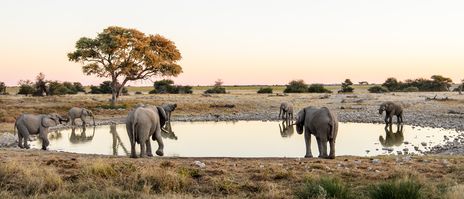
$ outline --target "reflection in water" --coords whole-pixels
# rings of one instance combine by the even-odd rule
[[[76,127],[72,127],[71,132],[71,134],[69,138],[70,142],[71,143],[76,144],[81,143],[85,143],[93,140],[95,133],[95,127],[93,127],[93,132],[91,136],[87,136],[86,133],[86,128],[87,127],[83,126],[79,135],[76,134]]]
[[[61,139],[62,135],[63,134],[59,131],[57,130],[52,133],[48,134],[49,141],[50,140],[56,140]]]
[[[164,138],[175,140],[179,139],[178,138],[172,130],[171,123],[169,120],[167,123],[166,121],[165,127],[161,132],[161,136]]]
[[[165,156],[199,157],[303,157],[305,152],[305,144],[304,137],[297,134],[293,135],[294,127],[280,121],[265,122],[257,121],[239,121],[234,123],[230,122],[173,122],[167,124],[163,133],[165,144]],[[395,124],[386,128],[384,124],[339,123],[339,132],[336,145],[337,155],[345,155],[372,156],[384,154],[389,154],[389,150],[384,150],[381,145],[388,146],[395,151],[400,151],[407,148],[410,153],[422,153],[419,151],[427,151],[426,147],[420,144],[427,141],[427,148],[444,143],[443,136],[453,138],[459,136],[461,132],[434,128],[411,127],[407,125],[395,127]],[[131,147],[124,123],[119,125],[97,126],[94,134],[90,128],[85,132],[80,133],[81,129],[67,129],[59,131],[61,138],[54,132],[48,135],[55,138],[50,140],[49,150],[53,150],[80,153],[127,156],[130,152],[127,147]],[[32,148],[41,148],[40,139],[31,142]],[[312,150],[317,152],[317,144],[312,144]],[[311,135],[311,142],[316,143],[315,137]],[[82,142],[71,141],[70,136]],[[408,144],[401,144],[407,140]],[[91,141],[86,138],[93,138]],[[366,150],[370,151],[367,155]],[[279,125],[279,134],[277,129]]]
[[[294,129],[293,124],[290,124],[290,120],[285,120],[283,121],[281,122],[283,123],[279,123],[279,128],[281,136],[282,137],[291,137],[294,133]]]
[[[127,156],[129,153],[127,149],[124,145],[121,139],[118,134],[117,130],[116,129],[116,124],[111,124],[110,127],[110,133],[112,136],[112,143],[113,155],[118,155],[118,147],[121,146],[121,147]]]
[[[396,132],[393,132],[392,128],[392,124],[387,124],[384,129],[386,134],[385,139],[383,136],[379,136],[379,140],[382,145],[382,146],[386,147],[397,146],[401,146],[404,140],[403,129],[403,124],[398,124],[397,127]]]

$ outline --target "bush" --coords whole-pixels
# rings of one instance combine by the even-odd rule
[[[219,86],[215,86],[212,88],[208,89],[205,91],[204,92],[204,93],[209,94],[224,94],[226,93],[226,89],[223,87]]]
[[[270,87],[264,87],[260,88],[257,92],[258,93],[273,93],[273,89]]]
[[[311,179],[307,179],[300,188],[295,191],[296,198],[322,198],[320,199],[330,198],[345,199],[354,198],[348,188],[338,179],[324,177],[317,180]]]
[[[93,85],[89,88],[91,89],[90,93],[95,94],[111,94],[112,92],[111,81],[104,81],[98,87]],[[126,87],[124,87],[121,92],[123,93],[121,94],[128,94],[128,91]]]
[[[6,93],[6,86],[4,82],[0,82],[0,95],[5,95]]]
[[[382,85],[382,86],[387,87],[389,91],[404,91],[409,87],[415,87],[420,91],[448,91],[451,86],[452,81],[450,78],[444,77],[440,75],[434,75],[429,79],[421,78],[415,79],[413,80],[409,79],[404,82],[398,81],[394,78],[388,78]]]
[[[353,84],[350,79],[346,79],[343,83],[342,81],[341,90],[338,92],[345,93],[349,93],[353,92],[354,88],[351,87],[352,84],[353,86]]]
[[[144,94],[142,92],[138,91],[136,91],[135,94],[137,95]]]
[[[18,94],[22,94],[27,96],[30,95],[34,94],[36,91],[33,85],[33,84],[34,83],[29,80],[21,80],[19,83],[20,85]]]
[[[417,181],[409,179],[403,179],[405,180],[400,180],[385,182],[370,187],[370,191],[369,192],[372,199],[389,199],[393,198],[400,199],[417,199],[421,198],[421,192],[422,186]]]
[[[307,92],[312,93],[331,93],[333,92],[327,89],[321,84],[311,84],[308,89]]]
[[[368,88],[368,91],[371,93],[384,93],[389,91],[388,88],[381,86],[375,86]]]
[[[302,80],[293,80],[289,82],[289,83],[284,91],[284,93],[304,93],[308,91],[308,85]]]
[[[419,90],[419,88],[412,86],[408,87],[407,87],[403,89],[402,88],[402,92],[418,92]]]
[[[164,80],[156,81],[154,84],[154,90],[153,90],[148,93],[153,94],[163,94],[167,93],[174,94],[189,94],[193,93],[192,88],[191,86],[175,86],[173,81],[168,79],[166,79]]]

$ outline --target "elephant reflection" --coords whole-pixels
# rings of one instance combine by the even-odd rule
[[[118,155],[118,148],[120,145],[126,155],[129,155],[129,151],[127,149],[124,145],[121,139],[118,134],[117,130],[116,129],[116,124],[112,124],[111,126],[110,124],[110,132],[112,135],[112,143],[113,155]]]
[[[172,130],[171,123],[170,121],[167,121],[164,128],[161,129],[161,136],[164,138],[175,140],[179,139],[178,138]]]
[[[74,127],[72,127],[71,132],[70,139],[69,137],[70,142],[74,144],[83,143],[89,142],[93,140],[95,133],[95,127],[93,127],[93,131],[92,135],[88,136],[86,134],[86,128],[85,125],[82,129],[81,133],[79,134],[80,135],[76,134],[76,128]]]
[[[403,132],[403,125],[401,124],[397,125],[397,129],[395,133],[393,132],[392,128],[392,124],[390,124],[385,126],[385,131],[386,135],[385,138],[383,136],[379,136],[379,140],[382,146],[386,147],[399,146],[403,143],[404,139]]]
[[[61,139],[62,135],[63,134],[59,131],[54,131],[54,132],[49,134],[48,136],[49,140],[57,140]]]
[[[281,124],[279,122],[279,128],[281,136],[282,137],[291,137],[294,133],[294,129],[293,124],[289,124],[292,123],[288,120],[283,120]]]

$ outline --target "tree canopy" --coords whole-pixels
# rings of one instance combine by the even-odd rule
[[[176,63],[181,59],[181,54],[173,42],[160,35],[147,35],[135,29],[112,26],[105,29],[94,38],[82,37],[76,43],[74,52],[68,53],[68,57],[70,61],[81,63],[84,74],[89,75],[94,75],[111,79],[112,94],[112,103],[114,104],[126,83],[130,81],[142,79],[149,79],[155,76],[176,76],[182,72],[182,67]]]

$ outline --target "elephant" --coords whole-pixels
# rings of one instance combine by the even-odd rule
[[[379,114],[382,114],[384,110],[386,113],[385,118],[384,120],[386,124],[392,124],[392,117],[395,115],[397,118],[397,122],[398,124],[403,123],[403,110],[401,106],[392,102],[385,102],[381,104],[379,108]]]
[[[95,121],[93,112],[91,110],[84,108],[72,107],[68,112],[68,117],[71,122],[71,125],[75,125],[75,120],[76,118],[80,118],[84,126],[86,125],[86,121],[85,120],[87,116],[91,116],[93,120],[93,124],[95,127]]]
[[[176,109],[177,105],[176,103],[168,103],[166,104],[162,104],[161,106],[164,110],[166,114],[167,117],[167,121],[171,121],[171,112],[172,112]]]
[[[136,158],[135,144],[138,143],[140,144],[140,157],[153,156],[151,148],[150,137],[151,136],[153,140],[158,142],[158,149],[156,152],[157,155],[161,156],[165,155],[163,151],[164,147],[163,141],[161,135],[161,131],[166,122],[167,117],[163,108],[154,106],[145,105],[143,106],[137,106],[134,110],[130,111],[126,120],[126,128],[131,144],[131,158]]]
[[[280,106],[279,114],[279,118],[281,118],[287,120],[293,120],[293,104],[286,102],[282,102]]]
[[[379,140],[382,146],[386,147],[399,146],[403,143],[404,139],[403,130],[403,125],[398,123],[396,132],[394,133],[392,129],[392,124],[388,124],[390,125],[386,125],[384,129],[386,134],[385,139],[383,136],[379,136]]]
[[[306,152],[305,157],[312,157],[311,148],[311,134],[315,135],[317,141],[319,152],[319,157],[324,158],[335,159],[335,143],[338,131],[338,120],[336,115],[326,107],[319,108],[308,106],[299,111],[296,117],[296,129],[298,134],[302,134],[304,130],[306,148]],[[327,155],[327,142],[331,143],[330,144],[330,153],[331,154]]]
[[[282,137],[291,137],[294,133],[294,129],[292,124],[287,120],[288,121],[283,121],[281,122],[283,123],[279,124],[279,128],[281,136]]]
[[[81,132],[78,136],[76,133],[76,128],[74,127],[71,128],[71,134],[69,138],[70,142],[74,144],[83,143],[89,142],[93,140],[95,133],[95,127],[93,127],[93,131],[92,135],[87,136],[86,133],[86,128],[84,125]]]
[[[15,124],[15,130],[18,129],[18,147],[23,148],[29,149],[30,145],[27,143],[29,140],[29,136],[32,135],[38,134],[42,141],[42,150],[46,150],[49,144],[48,135],[48,128],[51,127],[56,126],[62,123],[69,121],[57,114],[53,113],[48,115],[42,114],[37,115],[35,114],[22,114],[16,119]]]

